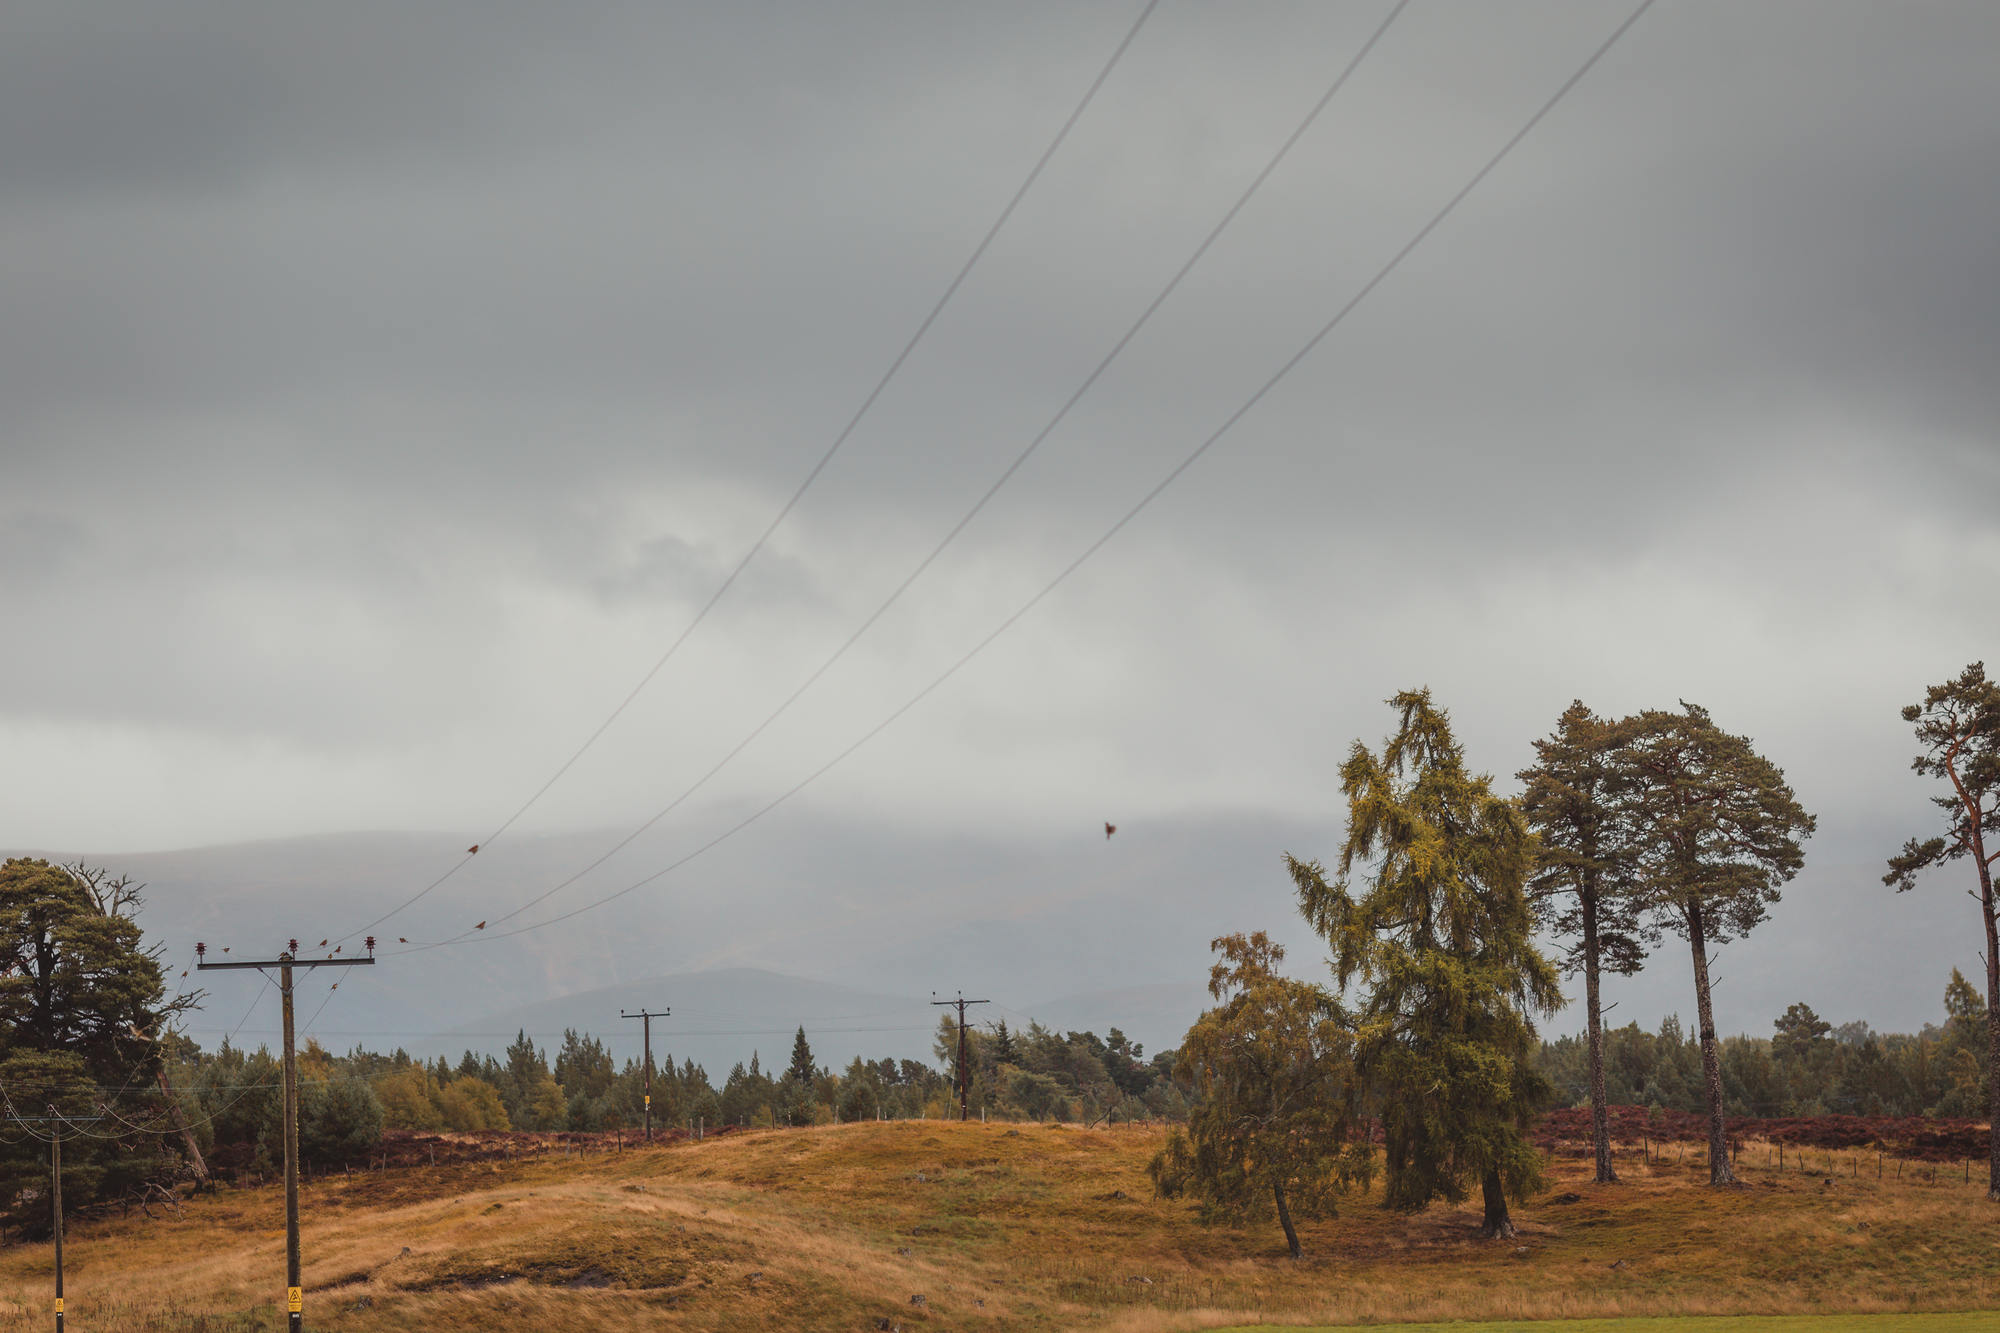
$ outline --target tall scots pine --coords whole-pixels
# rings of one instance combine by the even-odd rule
[[[1629,731],[1618,753],[1621,818],[1627,827],[1631,872],[1654,921],[1690,941],[1709,1126],[1710,1184],[1734,1184],[1724,1124],[1720,1055],[1713,1014],[1710,949],[1754,929],[1804,862],[1801,840],[1812,835],[1816,822],[1799,804],[1781,769],[1756,752],[1747,738],[1722,731],[1704,708],[1683,702],[1681,711],[1649,710],[1628,721]]]
[[[1535,742],[1536,764],[1516,775],[1526,784],[1522,807],[1540,839],[1540,854],[1529,892],[1540,923],[1571,944],[1564,968],[1584,975],[1587,1018],[1588,1084],[1597,1183],[1615,1182],[1608,1126],[1600,981],[1604,971],[1630,976],[1643,966],[1646,950],[1658,932],[1649,930],[1632,889],[1614,794],[1619,774],[1615,759],[1623,729],[1576,701],[1561,716],[1553,735]]]
[[[1913,889],[1917,872],[1955,859],[1973,861],[1985,940],[1987,1077],[1990,1122],[1988,1199],[2000,1200],[2000,922],[1997,918],[1992,868],[2000,859],[2000,682],[1988,681],[1982,661],[1973,663],[1956,679],[1928,688],[1923,703],[1904,707],[1902,717],[1913,724],[1922,749],[1911,765],[1918,774],[1944,780],[1952,790],[1931,799],[1946,813],[1946,836],[1909,840],[1901,854],[1891,859],[1884,881],[1901,892]]]
[[[1534,947],[1526,884],[1534,864],[1535,840],[1518,805],[1493,793],[1490,776],[1469,774],[1446,715],[1424,688],[1394,696],[1400,726],[1378,756],[1357,740],[1341,772],[1350,821],[1337,876],[1330,882],[1320,864],[1287,857],[1305,917],[1328,942],[1338,987],[1363,986],[1356,1027],[1356,1072],[1380,1100],[1386,1151],[1385,1204],[1413,1212],[1440,1198],[1457,1202],[1474,1181],[1482,1190],[1486,1235],[1513,1235],[1507,1200],[1525,1198],[1541,1181],[1541,1158],[1528,1139],[1529,1124],[1549,1089],[1532,1067],[1538,1044],[1533,1015],[1552,1013],[1562,1002],[1556,970]]]

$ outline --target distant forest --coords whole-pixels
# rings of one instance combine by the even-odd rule
[[[1987,1102],[1985,1064],[1987,1014],[1983,994],[1954,969],[1944,993],[1944,1022],[1926,1025],[1918,1034],[1878,1033],[1861,1020],[1832,1027],[1804,1003],[1794,1004],[1776,1021],[1772,1037],[1730,1037],[1720,1043],[1725,1110],[1731,1116],[1783,1117],[1836,1114],[1984,1118]],[[1677,1017],[1669,1017],[1654,1034],[1634,1024],[1604,1031],[1607,1102],[1698,1113],[1705,1109],[1699,1040]],[[1580,1035],[1542,1043],[1538,1064],[1564,1106],[1588,1104],[1588,1042]]]
[[[499,1056],[468,1051],[456,1062],[357,1050],[337,1056],[310,1042],[302,1055],[302,1156],[323,1166],[363,1155],[386,1129],[604,1131],[643,1124],[645,1075],[638,1059],[617,1064],[600,1038],[571,1030],[553,1051],[520,1036]],[[1735,1036],[1721,1042],[1725,1100],[1731,1116],[1855,1115],[1980,1117],[1985,1101],[1985,1003],[1979,991],[1954,969],[1944,991],[1942,1020],[1914,1034],[1879,1033],[1860,1020],[1832,1027],[1801,1002],[1788,1008],[1769,1037]],[[701,1066],[660,1054],[652,1079],[655,1126],[777,1126],[957,1115],[952,1075],[958,1033],[947,1018],[936,1036],[936,1062],[855,1059],[840,1071],[817,1063],[802,1028],[785,1064],[766,1064],[757,1052],[717,1079]],[[1015,1121],[1185,1120],[1195,1092],[1173,1075],[1174,1051],[1147,1053],[1114,1028],[1107,1036],[996,1024],[966,1032],[973,1076],[968,1100],[972,1116]],[[278,1060],[265,1050],[247,1052],[225,1045],[214,1054],[181,1045],[174,1079],[215,1167],[269,1172],[279,1155]],[[1704,1108],[1699,1041],[1673,1016],[1652,1033],[1634,1024],[1605,1031],[1608,1101],[1699,1114]],[[1538,1067],[1556,1090],[1555,1105],[1581,1106],[1587,1103],[1586,1045],[1579,1035],[1542,1043]]]

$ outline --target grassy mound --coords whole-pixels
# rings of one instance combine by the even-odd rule
[[[1549,1194],[1517,1209],[1518,1240],[1479,1241],[1474,1207],[1396,1217],[1357,1197],[1339,1217],[1304,1226],[1305,1262],[1288,1262],[1277,1227],[1203,1228],[1187,1206],[1152,1199],[1143,1167],[1162,1139],[1156,1130],[898,1122],[748,1133],[622,1152],[450,1161],[314,1179],[302,1192],[308,1327],[329,1330],[425,1328],[440,1333],[547,1333],[547,1329],[1020,1328],[1143,1330],[1369,1322],[1958,1311],[2000,1308],[2000,1210],[1956,1173],[1876,1177],[1874,1153],[1814,1152],[1814,1173],[1776,1172],[1747,1150],[1739,1163],[1747,1188],[1710,1191],[1697,1153],[1669,1160],[1620,1159],[1625,1184],[1594,1187],[1582,1161],[1556,1157]],[[265,1186],[190,1200],[181,1219],[88,1219],[72,1226],[66,1251],[71,1327],[141,1333],[269,1328],[282,1324],[282,1191]],[[35,1244],[0,1250],[0,1331],[48,1326],[50,1249]],[[1708,1333],[1709,1320],[1658,1326],[1657,1333]],[[1783,1324],[1747,1324],[1739,1333],[1795,1333]],[[1849,1333],[1850,1323],[1831,1319],[1812,1333]],[[1947,1320],[1909,1333],[1961,1333]],[[1853,1321],[1853,1330],[1905,1331]]]

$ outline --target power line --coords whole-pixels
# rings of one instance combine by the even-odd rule
[[[1196,248],[1051,417],[936,544],[880,604],[785,699],[689,787],[582,869],[496,919],[495,924],[514,919],[595,870],[696,794],[781,717],[859,642],[944,553],[1041,447],[1169,299],[1275,171],[1384,36],[1411,0],[1399,0]],[[483,924],[439,943],[457,942],[484,928]]]
[[[331,984],[328,991],[301,1029],[301,1035],[310,1038],[313,1026],[330,1003],[339,988],[339,981]]]
[[[533,1040],[559,1041],[565,1034],[561,1032],[516,1030],[481,1032],[441,1032],[361,1030],[322,1031],[321,1036],[334,1037],[425,1039],[455,1043],[463,1039],[511,1040],[522,1034]],[[792,1036],[795,1026],[771,1029],[717,1028],[676,1029],[676,1037],[754,1036]],[[807,1023],[808,1032],[816,1034],[860,1034],[929,1031],[928,1025],[826,1026]],[[258,1035],[275,1035],[276,1029],[251,1030]],[[189,1032],[212,1032],[221,1030],[212,1028],[189,1028]]]
[[[1448,201],[1324,324],[1203,441],[1170,470],[1126,512],[1041,589],[938,676],[842,751],[754,812],[666,866],[610,894],[525,927],[473,937],[480,940],[505,939],[551,925],[605,905],[659,879],[713,849],[791,799],[908,713],[1028,614],[1116,536],[1245,417],[1413,253],[1567,95],[1642,16],[1654,0],[1642,0],[1633,11]],[[471,941],[465,936],[395,951],[399,955]]]
[[[650,669],[587,738],[523,804],[437,878],[399,906],[339,939],[341,943],[372,929],[409,908],[456,874],[481,847],[490,846],[536,803],[571,769],[660,673],[757,556],[852,435],[964,283],[1082,116],[1161,1],[1148,0],[1089,87],[956,275],[855,412],[742,558]]]

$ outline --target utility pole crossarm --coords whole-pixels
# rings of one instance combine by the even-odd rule
[[[300,968],[312,968],[320,966],[373,965],[378,961],[372,957],[358,958],[310,959],[301,960],[282,957],[270,960],[213,962],[201,961],[197,963],[197,970],[262,969],[281,966],[290,966]]]

